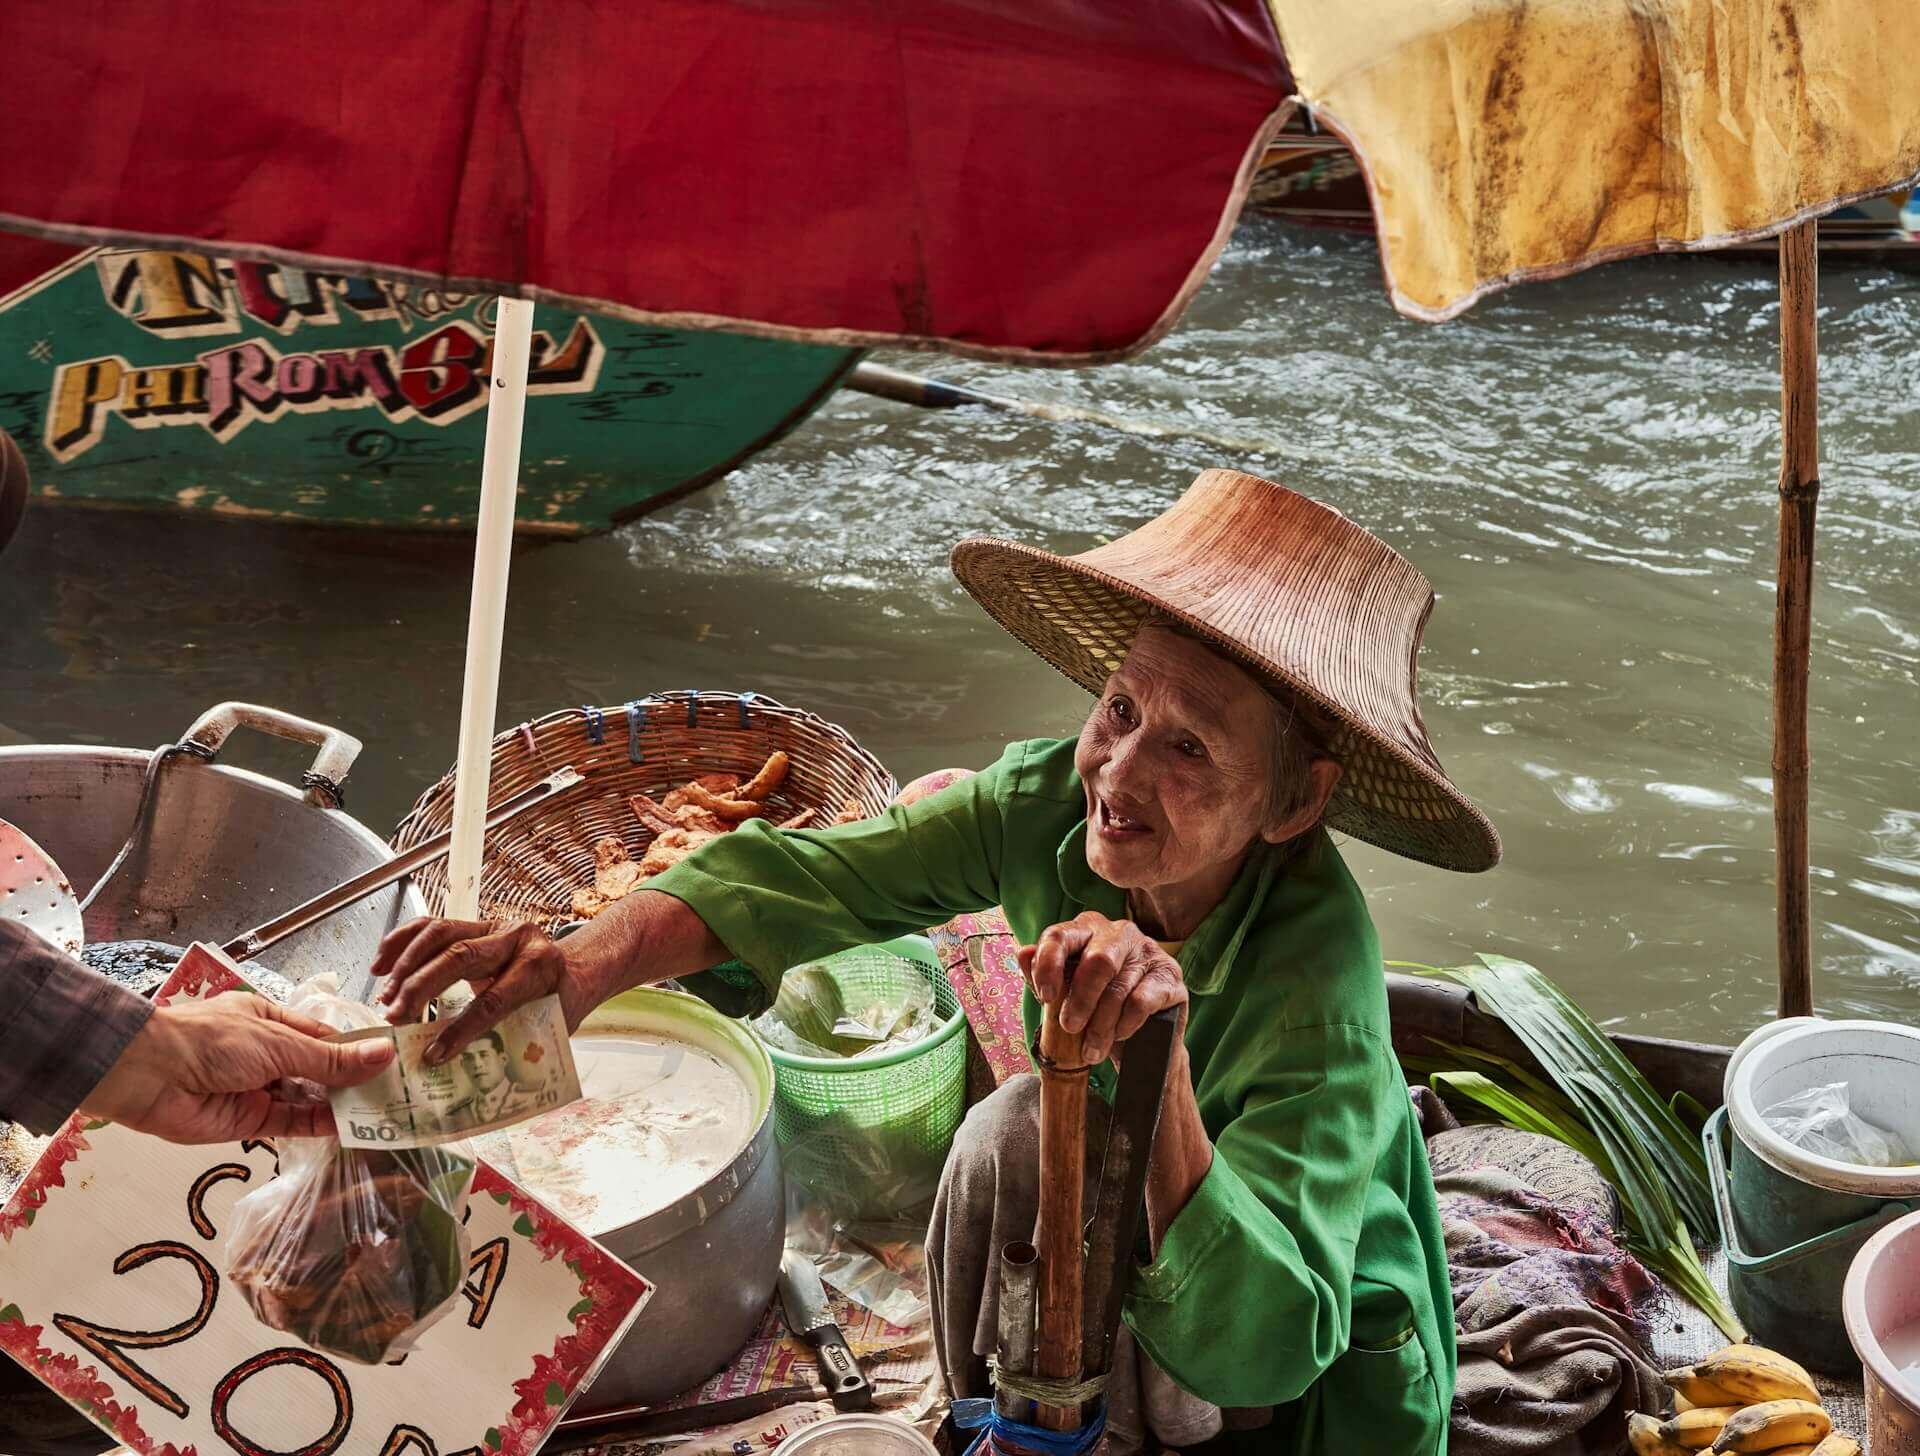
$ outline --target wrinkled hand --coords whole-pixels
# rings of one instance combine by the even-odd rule
[[[1043,932],[1035,945],[1018,948],[1018,960],[1038,1000],[1054,1007],[1062,1030],[1080,1034],[1087,1061],[1097,1064],[1109,1057],[1155,1013],[1177,1005],[1183,1035],[1188,995],[1179,963],[1132,921],[1114,921],[1091,910]]]
[[[334,1132],[328,1104],[288,1102],[276,1089],[282,1078],[301,1078],[329,1087],[352,1086],[370,1079],[392,1059],[391,1042],[333,1043],[334,1029],[248,992],[230,992],[210,999],[157,1008],[82,1105],[81,1112],[179,1143],[221,1143],[259,1137],[322,1137]]]
[[[447,1061],[476,1036],[490,1028],[511,1011],[547,995],[559,994],[569,1031],[576,1028],[594,1003],[570,974],[561,946],[537,926],[521,923],[508,925],[421,917],[395,929],[382,940],[371,969],[373,976],[388,978],[378,1000],[386,1005],[389,1022],[419,1021],[434,998],[464,979],[476,996],[430,1043],[424,1057],[431,1065]]]

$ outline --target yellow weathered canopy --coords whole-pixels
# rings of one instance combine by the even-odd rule
[[[1429,320],[1451,317],[1493,289],[1642,251],[1710,248],[1770,233],[1860,198],[1914,183],[1920,168],[1920,0],[1270,0],[1298,92],[1316,119],[1350,143],[1369,180],[1389,289],[1400,311]]]

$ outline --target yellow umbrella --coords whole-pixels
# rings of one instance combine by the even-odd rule
[[[1818,490],[1815,218],[1840,206],[1920,181],[1920,107],[1905,69],[1920,52],[1920,7],[1911,0],[1384,0],[1333,6],[1318,0],[1269,0],[1299,99],[1352,149],[1368,181],[1389,294],[1400,312],[1431,322],[1453,317],[1496,289],[1654,250],[1705,250],[1780,233],[1783,461],[1775,637],[1773,770],[1778,893],[1779,1015],[1811,1012],[1807,708],[1814,525]]]

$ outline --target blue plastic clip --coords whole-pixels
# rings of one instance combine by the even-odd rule
[[[588,741],[595,746],[604,744],[605,724],[603,711],[597,707],[589,704],[582,706],[582,711],[585,716],[585,724]]]

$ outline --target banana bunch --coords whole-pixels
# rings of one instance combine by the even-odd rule
[[[1691,1366],[1667,1372],[1665,1378],[1674,1391],[1677,1414],[1664,1421],[1637,1412],[1629,1420],[1629,1443],[1636,1456],[1687,1456],[1691,1453],[1766,1453],[1770,1456],[1860,1456],[1861,1447],[1853,1437],[1834,1429],[1809,1373],[1778,1352],[1736,1343]]]

